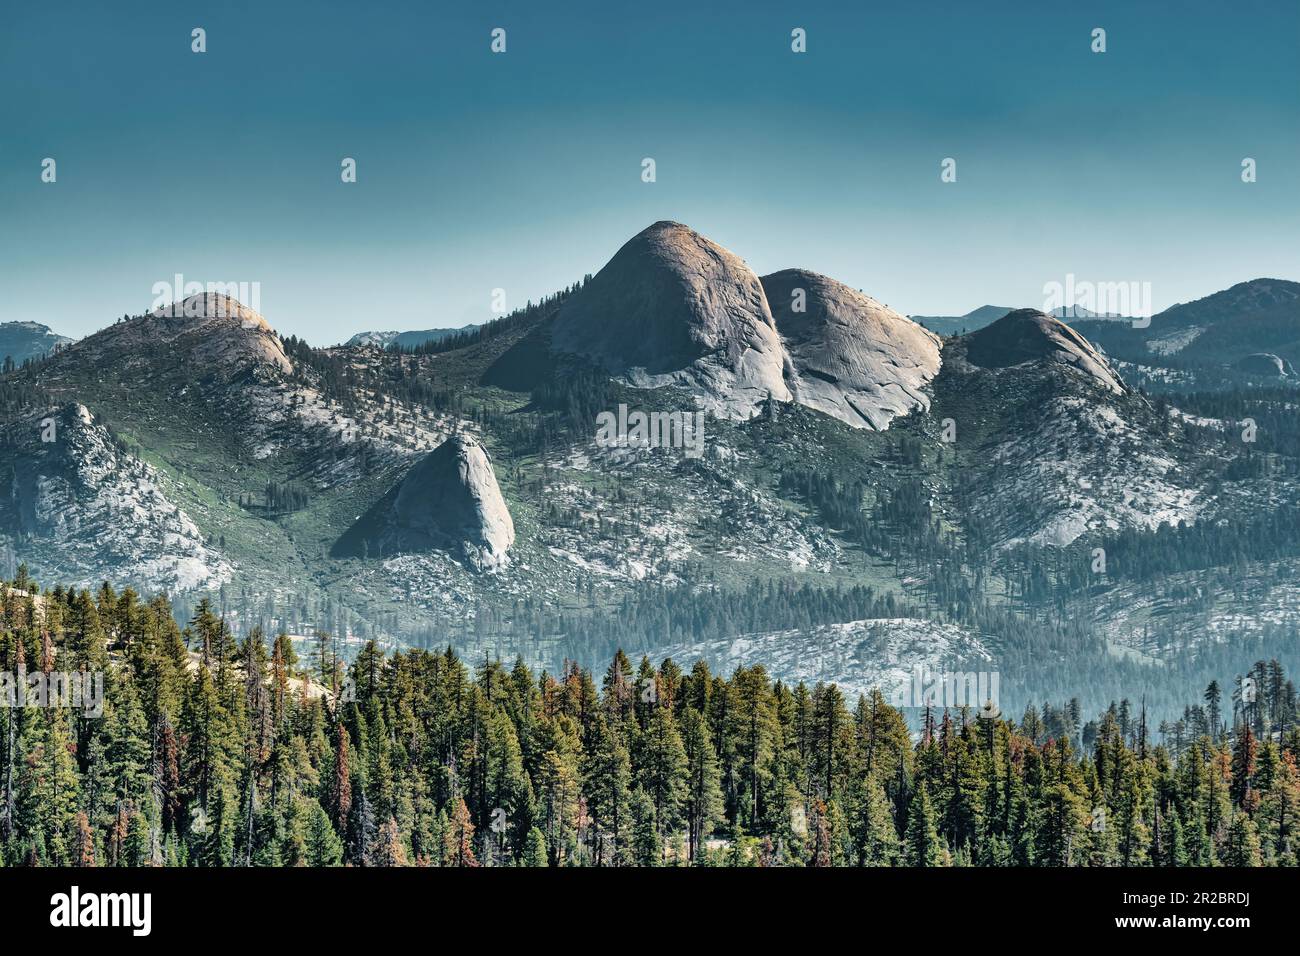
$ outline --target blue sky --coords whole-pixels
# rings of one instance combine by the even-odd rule
[[[261,310],[278,330],[328,345],[360,330],[452,326],[488,318],[493,288],[504,288],[511,307],[597,271],[630,236],[657,219],[679,219],[740,254],[759,273],[800,265],[838,278],[909,314],[961,313],[984,303],[1040,306],[1047,281],[1149,281],[1157,310],[1262,275],[1300,280],[1300,3],[1272,2],[1016,2],[893,4],[715,2],[630,4],[222,2],[8,4],[0,21],[0,273],[9,319],[33,319],[78,336],[148,307],[157,281],[259,282]],[[807,29],[808,53],[790,52],[791,28]],[[341,158],[357,159],[358,183],[340,182]],[[490,53],[490,30],[507,29],[507,53]],[[1240,182],[1242,157],[1258,161],[1258,182]],[[940,183],[942,158],[957,159],[957,183]],[[1107,29],[1107,53],[1090,52],[1092,28]],[[42,158],[56,158],[58,182],[40,182]],[[207,53],[190,52],[193,27],[207,30]],[[641,182],[641,158],[656,159],[657,182]]]

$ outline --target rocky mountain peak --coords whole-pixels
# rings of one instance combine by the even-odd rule
[[[768,395],[785,402],[791,397],[785,382],[783,351],[761,282],[738,256],[678,222],[660,221],[630,239],[585,287],[559,310],[551,337],[555,351],[576,354],[641,388],[679,384],[693,390],[702,406],[721,417],[744,418]]]
[[[123,354],[136,355],[163,346],[174,356],[184,355],[190,360],[212,369],[229,372],[253,366],[288,374],[293,367],[280,338],[262,315],[227,294],[198,293],[141,316],[116,323],[78,342],[71,348],[83,359],[119,361]]]
[[[471,565],[480,570],[491,570],[507,564],[507,553],[515,539],[514,525],[498,484],[487,452],[476,439],[465,433],[456,433],[415,465],[402,483],[394,503],[394,516],[401,526],[412,532],[427,535],[434,544],[452,544],[458,547]]]
[[[85,586],[120,575],[164,589],[181,590],[215,587],[232,577],[233,565],[210,546],[191,516],[175,501],[173,483],[150,465],[128,452],[84,404],[70,402],[6,424],[0,431],[0,446],[9,449],[10,474],[7,486],[0,494],[0,528],[19,537],[23,555],[30,554],[41,565],[46,555],[57,554],[65,581]]]
[[[180,301],[159,308],[150,313],[157,318],[187,319],[203,324],[216,320],[237,323],[244,328],[256,328],[266,332],[274,332],[262,315],[226,293],[200,292],[189,296]]]
[[[1018,309],[966,337],[966,359],[974,365],[986,368],[1007,368],[1028,363],[1049,362],[1076,369],[1116,393],[1125,391],[1122,382],[1106,360],[1086,339],[1060,320],[1034,309]]]
[[[391,555],[432,550],[444,550],[464,559],[474,570],[498,570],[508,565],[508,552],[515,542],[514,525],[485,448],[472,435],[457,432],[414,464],[401,482],[352,527],[335,546],[335,554]]]
[[[921,390],[940,368],[940,338],[867,295],[823,275],[803,269],[788,269],[761,278],[780,335],[791,362],[790,385],[795,401],[833,416],[852,426],[883,430],[893,418],[917,407],[929,409],[929,397]]]

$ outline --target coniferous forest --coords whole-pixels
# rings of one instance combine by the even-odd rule
[[[0,858],[6,866],[610,867],[1294,866],[1300,805],[1300,730],[1295,689],[1277,662],[1260,662],[1245,681],[1214,683],[1175,720],[1151,727],[1142,705],[1125,700],[1088,719],[1074,701],[1041,703],[1017,717],[937,709],[904,714],[876,692],[852,701],[834,685],[790,686],[771,680],[761,666],[713,675],[702,662],[630,660],[620,651],[602,675],[571,666],[554,675],[495,660],[467,663],[452,653],[413,649],[387,656],[371,642],[347,667],[332,654],[327,634],[311,649],[256,631],[238,641],[205,601],[182,628],[163,596],[146,602],[131,590],[40,589],[24,575],[3,589],[0,670],[35,684],[68,674],[103,674],[103,706],[6,706],[0,714]]]

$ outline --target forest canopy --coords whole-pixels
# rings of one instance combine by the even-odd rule
[[[1175,721],[1149,727],[1144,708],[1123,700],[1085,723],[1077,701],[1028,707],[1019,720],[962,711],[901,712],[876,691],[851,701],[834,685],[783,685],[758,666],[714,675],[703,662],[633,661],[619,651],[601,676],[571,664],[555,674],[488,659],[472,668],[452,651],[414,649],[388,655],[370,642],[347,667],[332,653],[328,634],[308,649],[256,629],[238,641],[206,600],[182,627],[164,596],[145,602],[132,590],[39,589],[21,572],[0,597],[0,670],[10,674],[91,673],[105,676],[102,714],[56,706],[0,708],[0,859],[9,866],[1078,866],[1295,865],[1300,739],[1295,688],[1277,662],[1261,662],[1227,695],[1217,681]]]

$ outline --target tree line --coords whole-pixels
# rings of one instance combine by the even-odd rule
[[[849,701],[836,685],[784,685],[758,666],[719,676],[703,664],[631,662],[620,650],[601,678],[571,663],[555,674],[489,659],[472,669],[453,652],[417,649],[386,655],[370,643],[346,667],[323,638],[300,656],[286,635],[235,637],[206,601],[179,627],[164,596],[144,603],[133,591],[40,590],[25,575],[3,591],[0,665],[8,674],[104,673],[106,690],[102,716],[64,707],[4,708],[0,718],[0,856],[7,865],[194,866],[666,866],[1072,866],[1293,865],[1300,792],[1295,690],[1277,662],[1260,664],[1227,703],[1217,683],[1178,722],[1155,729],[1126,700],[1083,724],[1077,701],[1010,716],[931,708],[909,716],[875,692]]]

